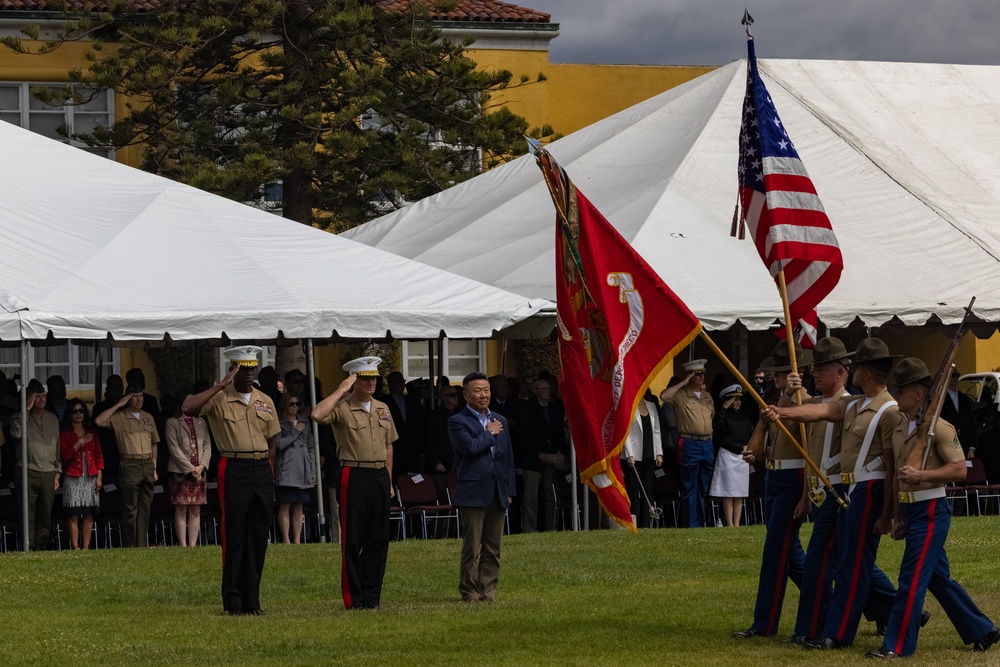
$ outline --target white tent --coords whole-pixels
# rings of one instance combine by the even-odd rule
[[[987,322],[1000,323],[1000,67],[864,62],[761,60],[758,64],[780,116],[813,180],[844,251],[845,269],[839,286],[818,308],[821,319],[832,328],[844,328],[857,318],[874,327],[894,319],[915,326],[935,315],[945,323],[957,322],[972,295],[978,295],[975,313]],[[726,329],[738,320],[751,329],[767,329],[782,313],[777,291],[750,241],[729,237],[737,193],[737,148],[746,63],[739,60],[552,143],[549,149],[574,181],[710,329]],[[346,237],[529,296],[554,300],[554,209],[534,159],[527,156],[347,233]]]
[[[442,331],[452,337],[487,337],[551,304],[510,293],[341,238],[205,192],[104,159],[5,123],[0,123],[0,144],[6,157],[0,164],[4,195],[0,202],[0,233],[4,239],[0,278],[0,336],[1,340],[77,339],[158,340],[220,339],[319,338],[436,338]]]

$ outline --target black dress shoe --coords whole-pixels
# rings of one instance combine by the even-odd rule
[[[759,631],[752,627],[746,630],[734,632],[731,634],[731,638],[736,639],[749,639],[755,637],[763,637],[764,635]]]
[[[228,615],[233,616],[241,616],[245,614],[244,610],[240,607],[232,607],[227,611]]]
[[[803,645],[807,638],[803,635],[795,633],[787,639],[782,642],[783,644],[794,645]]]
[[[866,658],[879,659],[891,659],[900,657],[897,653],[883,648],[874,649],[866,653]]]
[[[990,631],[980,639],[973,644],[973,652],[985,652],[990,649],[990,647],[1000,639],[1000,628],[994,626],[991,631]]]
[[[245,610],[243,615],[258,616],[265,616],[266,612],[260,608],[255,608],[253,609]]]
[[[931,613],[925,609],[921,614],[920,621],[920,628],[924,627],[929,621],[931,617]]]
[[[813,650],[830,650],[843,648],[845,645],[839,641],[829,637],[821,637],[813,639],[808,639],[802,644],[805,648]]]

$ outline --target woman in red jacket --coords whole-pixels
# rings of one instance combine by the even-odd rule
[[[65,478],[63,488],[63,505],[67,515],[67,526],[72,549],[89,549],[93,525],[93,517],[99,506],[99,492],[101,487],[104,462],[98,434],[90,423],[90,416],[84,403],[78,399],[71,399],[67,405],[60,436],[60,448]],[[80,524],[82,518],[82,530]]]

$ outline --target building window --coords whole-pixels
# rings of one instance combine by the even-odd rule
[[[451,383],[459,382],[468,374],[475,371],[486,372],[486,358],[485,341],[474,339],[452,339],[444,338],[441,345],[442,363],[442,374],[449,377]],[[431,374],[429,351],[427,342],[418,342],[402,341],[403,372],[407,380],[423,377],[428,379]],[[437,372],[437,360],[436,355],[434,372]],[[435,356],[439,345],[435,344]]]
[[[110,127],[113,121],[113,94],[111,90],[98,92],[81,104],[65,105],[48,105],[36,99],[32,94],[32,89],[45,88],[59,90],[61,85],[30,83],[0,83],[0,119],[45,136],[83,149],[94,154],[113,159],[114,151],[108,148],[90,148],[84,143],[66,138],[60,133],[60,129],[71,134],[92,132],[96,126]],[[81,87],[80,91],[86,95],[93,91]]]
[[[64,378],[68,390],[93,390],[95,378],[95,349],[93,345],[84,345],[80,346],[70,343],[65,344],[31,347],[28,362],[28,379],[36,378],[45,383],[48,377],[59,374]],[[21,374],[20,347],[10,348],[0,348],[0,368],[9,378]],[[104,348],[102,356],[102,378],[106,379],[109,375],[119,373],[120,366],[118,349],[109,346]]]

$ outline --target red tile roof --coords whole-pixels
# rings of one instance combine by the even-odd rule
[[[384,9],[391,12],[409,12],[412,2],[426,7],[432,19],[442,21],[498,22],[511,23],[549,23],[550,15],[542,12],[497,0],[380,0],[379,5]],[[0,11],[60,11],[62,6],[57,9],[49,9],[46,0],[0,0]],[[63,5],[67,10],[80,11],[87,8],[104,9],[107,5],[99,0],[64,0]],[[161,0],[133,0],[133,8],[139,11],[147,11],[161,6]]]

